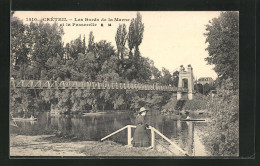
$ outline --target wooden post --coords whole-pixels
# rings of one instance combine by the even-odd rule
[[[128,146],[132,145],[131,144],[131,127],[129,126],[127,126],[127,131],[128,135],[127,139],[128,137]]]
[[[47,81],[47,88],[50,89],[50,83],[51,82]]]
[[[23,89],[24,85],[24,80],[21,80],[21,86]]]
[[[151,145],[154,150],[155,147],[155,134],[153,129],[151,129]]]

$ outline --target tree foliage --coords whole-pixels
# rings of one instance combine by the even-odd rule
[[[125,45],[127,40],[127,35],[126,26],[125,24],[121,25],[121,23],[117,29],[117,32],[115,37],[118,53],[118,58],[119,58],[123,59],[124,57],[123,58],[124,53],[123,53],[125,49]]]
[[[68,59],[74,58],[73,59],[77,60],[79,53],[80,53],[84,54],[85,52],[85,45],[84,41],[85,37],[82,42],[81,36],[81,34],[77,39],[73,40],[69,43],[67,43],[65,48]]]
[[[211,120],[207,128],[205,129],[207,134],[203,139],[213,155],[224,156],[237,156],[239,151],[239,99],[237,94],[235,94],[231,91],[222,89],[218,89],[218,93],[219,97],[214,98],[214,100],[209,100],[207,104],[207,108],[209,112]]]
[[[207,95],[209,94],[211,90],[215,90],[216,89],[215,85],[209,84],[207,83],[203,85],[201,84],[195,84],[194,86],[194,90],[197,92],[202,94]]]
[[[30,59],[29,55],[31,46],[33,45],[33,43],[31,39],[31,31],[29,27],[29,26],[24,25],[22,21],[19,19],[15,17],[11,17],[11,43],[11,64],[12,64],[11,68],[12,76],[17,78],[21,78],[23,79],[25,78],[26,66],[28,66]]]
[[[155,67],[153,62],[148,58],[142,57],[139,48],[143,38],[144,26],[141,15],[139,12],[135,18],[133,18],[129,27],[129,33],[127,33],[127,27],[123,24],[119,26],[115,35],[116,47],[115,49],[109,41],[103,40],[94,42],[94,33],[90,31],[87,43],[84,35],[64,44],[62,41],[63,31],[62,26],[58,26],[56,23],[52,24],[42,22],[36,23],[25,24],[16,17],[12,17],[11,22],[11,58],[12,62],[11,69],[11,75],[16,79],[26,79],[58,81],[78,81],[128,83],[140,83],[172,85],[173,79],[172,75],[167,69],[159,70]],[[162,106],[169,96],[161,93],[127,90],[95,90],[85,89],[72,90],[54,89],[52,90],[31,90],[11,91],[11,109],[15,111],[20,111],[24,112],[41,108],[48,110],[56,110],[64,113],[69,112],[76,112],[95,111],[99,109],[136,109],[148,104],[153,107]],[[128,42],[128,49],[125,43]],[[135,52],[132,54],[133,48]]]
[[[218,18],[214,18],[206,27],[207,34],[205,32],[206,39],[206,43],[209,43],[207,48],[209,55],[205,60],[210,64],[215,65],[214,69],[218,75],[218,77],[216,81],[216,85],[220,87],[217,91],[217,97],[213,98],[212,100],[208,100],[208,110],[211,117],[211,121],[206,129],[207,133],[204,139],[210,150],[213,155],[232,156],[237,156],[239,149],[239,131],[238,122],[239,102],[237,93],[239,80],[239,19],[238,12],[230,11],[226,12],[222,12]],[[210,86],[205,86],[204,91],[210,90]]]
[[[87,52],[93,52],[94,51],[94,47],[95,43],[94,42],[94,38],[93,31],[91,31],[89,35],[88,43]]]
[[[139,49],[139,45],[141,44],[143,37],[144,28],[144,24],[142,22],[142,17],[140,13],[138,11],[137,13],[137,17],[134,19],[132,19],[129,27],[128,40],[128,44],[130,51],[130,57],[132,57],[132,51],[133,47],[135,49],[135,53],[134,55],[135,57],[139,57],[140,55]]]
[[[239,17],[238,12],[230,11],[222,12],[218,18],[215,18],[206,25],[206,34],[205,32],[206,39],[206,43],[208,43],[207,52],[208,50],[209,56],[205,60],[210,64],[215,65],[214,69],[218,75],[221,80],[221,82],[229,78],[232,80],[233,86],[233,90],[238,89],[238,85],[239,79],[238,80],[239,72]]]

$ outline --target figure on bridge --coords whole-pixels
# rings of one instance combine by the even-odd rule
[[[133,139],[132,145],[135,147],[148,147],[150,146],[150,142],[148,136],[147,129],[149,126],[147,125],[145,120],[146,114],[148,110],[143,107],[141,107],[139,112],[136,118],[136,124],[137,126],[134,134]]]

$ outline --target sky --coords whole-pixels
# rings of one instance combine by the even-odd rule
[[[214,65],[207,65],[207,63],[204,59],[208,56],[208,52],[205,50],[207,47],[206,38],[203,33],[206,33],[205,26],[209,21],[220,15],[220,11],[141,11],[142,21],[144,24],[144,31],[142,43],[139,47],[142,56],[153,60],[156,67],[160,70],[164,67],[165,68],[172,72],[176,71],[180,65],[188,66],[190,63],[193,68],[195,78],[208,77],[217,78],[217,74],[213,70]],[[65,44],[75,39],[81,34],[82,38],[85,34],[87,42],[90,31],[93,31],[95,42],[102,40],[106,40],[112,44],[116,50],[115,36],[117,28],[120,24],[126,24],[127,30],[129,26],[131,19],[136,17],[136,11],[99,11],[41,11],[16,11],[14,15],[15,16],[23,20],[24,23],[29,23],[33,19],[38,21],[42,19],[45,22],[53,23],[55,21],[50,18],[61,18],[56,22],[61,26],[63,26],[64,34],[62,39]],[[93,26],[76,26],[76,24],[90,24]],[[115,18],[124,19],[123,21],[116,21]],[[107,25],[111,23],[111,27]]]

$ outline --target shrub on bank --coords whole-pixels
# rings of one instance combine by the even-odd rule
[[[231,91],[225,90],[221,90],[217,93],[222,94],[218,96],[221,96],[208,101],[207,106],[208,111],[211,120],[208,125],[204,130],[204,134],[203,139],[206,145],[209,149],[213,155],[222,156],[238,156],[239,150],[239,100],[238,93],[234,93]]]

